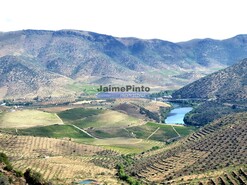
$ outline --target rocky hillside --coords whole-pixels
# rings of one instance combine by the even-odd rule
[[[68,90],[62,87],[63,83],[70,81],[66,77],[47,71],[41,68],[37,67],[34,60],[30,58],[24,58],[20,56],[5,56],[0,58],[0,99],[6,97],[6,96],[11,97],[23,97],[21,98],[33,97],[36,95],[55,95],[53,96],[62,95],[65,93],[73,93]]]
[[[196,40],[180,43],[175,43],[159,40],[145,40],[134,38],[118,38],[91,32],[70,30],[51,31],[33,30],[25,30],[21,31],[0,33],[0,90],[1,98],[12,97],[21,97],[25,96],[30,97],[37,95],[46,96],[51,95],[51,90],[54,96],[69,95],[74,95],[75,91],[71,88],[67,88],[69,84],[76,82],[90,83],[95,84],[141,84],[168,89],[178,88],[200,78],[201,77],[232,64],[236,61],[241,59],[247,57],[247,35],[240,35],[223,41],[208,39]]]
[[[214,99],[220,100],[226,102],[246,101],[247,99],[247,59],[244,59],[236,64],[227,68],[214,73],[198,80],[180,89],[173,94],[173,98],[193,98]]]

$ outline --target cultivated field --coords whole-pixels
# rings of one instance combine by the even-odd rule
[[[246,164],[247,148],[246,144],[247,142],[247,113],[240,113],[242,114],[231,115],[220,119],[179,141],[175,144],[176,146],[165,152],[158,153],[151,157],[147,158],[143,158],[133,166],[129,170],[141,179],[144,179],[148,182],[162,182],[178,184],[174,179],[176,179],[181,176],[187,176],[200,173],[204,174],[210,171],[220,170],[224,168]],[[241,184],[240,181],[232,184]],[[204,181],[200,183],[204,183]]]
[[[18,134],[23,135],[38,136],[42,137],[59,138],[92,138],[88,136],[88,135],[72,126],[73,125],[49,125],[51,126],[34,127],[22,129],[18,129]],[[16,130],[12,131],[15,132],[15,131]]]
[[[0,114],[0,128],[21,128],[39,126],[44,126],[56,124],[63,124],[62,120],[55,114],[53,113],[49,113],[36,110],[11,110],[11,111]]]
[[[73,124],[81,128],[87,128],[92,127],[96,128],[115,127],[126,127],[139,125],[144,123],[141,119],[137,119],[120,112],[111,110],[90,109],[86,109],[78,108],[77,109],[73,109],[65,111],[62,112],[58,114],[64,122],[71,124]]]
[[[58,113],[59,112],[68,110],[74,108],[71,106],[54,106],[50,107],[42,108],[38,109],[39,110],[52,113]]]
[[[143,124],[143,121],[132,117],[122,113],[115,111],[107,110],[102,114],[94,116],[89,117],[84,120],[77,122],[78,126],[87,127],[126,127],[138,125]]]
[[[14,167],[23,171],[28,168],[31,168],[36,171],[41,173],[45,180],[51,181],[55,184],[70,184],[73,182],[79,182],[85,179],[94,179],[101,183],[115,184],[117,185],[119,182],[114,176],[116,172],[114,169],[112,170],[97,166],[94,163],[90,162],[93,158],[87,157],[65,157],[60,156],[56,157],[52,157],[45,159],[37,159],[19,160],[13,162]]]
[[[183,183],[189,184],[208,185],[246,185],[247,183],[247,165],[239,165],[239,166],[224,168],[222,170],[218,170],[212,171],[205,173],[189,175],[174,179],[173,183],[176,184],[185,184]]]
[[[144,152],[156,146],[163,148],[167,140],[176,140],[194,131],[194,127],[175,126],[153,123],[150,122],[145,124],[144,119],[139,119],[118,111],[87,108],[75,108],[71,109],[67,109],[56,114],[62,119],[65,124],[59,126],[58,124],[45,126],[38,126],[26,128],[19,128],[17,132],[20,135],[24,135],[55,138],[63,138],[82,143],[99,146],[119,152],[123,154],[136,153]],[[49,113],[32,110],[27,110],[20,113],[33,112],[39,112],[51,115],[57,115],[54,113]],[[16,133],[16,129],[8,129],[9,132]]]
[[[15,168],[24,171],[29,167],[39,172],[43,175],[45,179],[50,180],[53,182],[61,184],[69,184],[72,182],[78,182],[84,179],[95,179],[101,183],[116,184],[116,185],[120,183],[115,177],[115,173],[116,173],[114,169],[108,169],[97,166],[91,161],[94,160],[102,160],[106,161],[119,155],[115,152],[108,150],[95,146],[80,144],[67,140],[39,137],[25,136],[21,136],[4,134],[0,134],[0,151],[6,153],[10,158]]]
[[[174,139],[185,136],[195,131],[196,130],[195,127],[190,127],[178,125],[156,124],[158,123],[156,123],[149,122],[144,125],[128,128],[126,129],[130,132],[133,133],[133,134],[136,138],[147,139],[155,140],[164,142],[170,140],[174,138]]]
[[[116,138],[97,139],[96,140],[84,141],[86,143],[98,146],[100,146],[107,149],[115,151],[122,154],[131,154],[135,153],[136,154],[149,150],[153,147],[157,147],[161,148],[165,146],[165,144],[161,142],[149,140],[140,139],[132,138],[121,138],[116,137]]]

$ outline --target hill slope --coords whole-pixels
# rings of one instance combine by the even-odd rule
[[[232,168],[243,165],[247,163],[246,159],[247,121],[247,113],[241,113],[237,114],[233,114],[217,120],[201,129],[197,132],[192,134],[188,137],[180,141],[176,144],[170,147],[167,151],[159,153],[147,158],[142,158],[129,168],[130,173],[141,179],[142,178],[147,182],[151,183],[152,182],[166,184],[169,182],[173,184],[188,184],[187,180],[190,181],[199,177],[204,177],[204,180],[211,177],[209,176],[209,172],[219,171],[227,168],[231,166]],[[190,176],[190,179],[184,179],[185,176]],[[214,173],[215,177],[218,173]],[[245,183],[247,179],[243,179]],[[239,184],[240,181],[235,181]],[[191,183],[193,184],[200,184],[199,183]]]
[[[211,99],[209,98],[218,99],[227,102],[227,101],[231,102],[234,101],[247,100],[247,59],[244,59],[236,64],[227,68],[214,73],[198,80],[180,89],[173,94],[173,98],[196,98]]]
[[[9,55],[0,58],[0,99],[7,96],[7,97],[12,98],[19,97],[23,98],[28,97],[34,97],[35,95],[48,96],[53,95],[57,96],[58,95],[62,96],[64,94],[72,94],[72,92],[68,90],[63,87],[64,83],[68,83],[69,79],[61,75],[50,72],[44,69],[40,68],[38,63],[36,63],[35,59],[18,56],[9,56]]]
[[[63,95],[70,95],[75,92],[70,89],[66,88],[66,84],[72,84],[74,81],[98,84],[140,84],[171,89],[177,88],[185,85],[201,77],[232,64],[236,61],[241,59],[247,57],[246,35],[240,35],[223,41],[208,39],[196,40],[180,43],[174,43],[155,39],[153,40],[145,40],[134,38],[120,38],[91,32],[71,30],[50,31],[36,30],[23,30],[21,31],[0,33],[0,68],[1,74],[0,89],[3,98],[10,97],[23,97],[24,95],[32,97],[37,95],[46,96],[52,93],[58,96]]]

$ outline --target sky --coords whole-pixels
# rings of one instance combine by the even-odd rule
[[[0,32],[13,31],[27,29],[58,30],[63,29],[72,29],[89,31],[121,37],[136,37],[144,39],[159,39],[177,42],[200,38],[226,39],[239,34],[247,34],[246,17],[246,0],[1,0],[0,17]]]

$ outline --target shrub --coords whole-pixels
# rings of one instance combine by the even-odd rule
[[[2,153],[0,153],[0,162],[2,162],[7,165],[10,164],[10,163],[6,154]]]
[[[4,170],[11,171],[13,170],[13,168],[11,164],[7,164],[4,168]]]
[[[153,152],[153,150],[157,150],[161,147],[157,146],[153,146],[151,149]]]
[[[25,178],[27,183],[31,185],[41,185],[45,182],[44,181],[40,173],[33,171],[29,168],[25,171],[24,175],[24,179]]]
[[[17,170],[13,171],[15,172],[15,176],[18,177],[22,177],[23,175],[23,173],[21,171]]]
[[[118,164],[117,167],[118,171],[117,175],[119,176],[119,180],[120,179],[127,182],[128,184],[133,185],[141,185],[141,183],[132,177],[126,174],[124,168],[125,167],[121,164]]]

